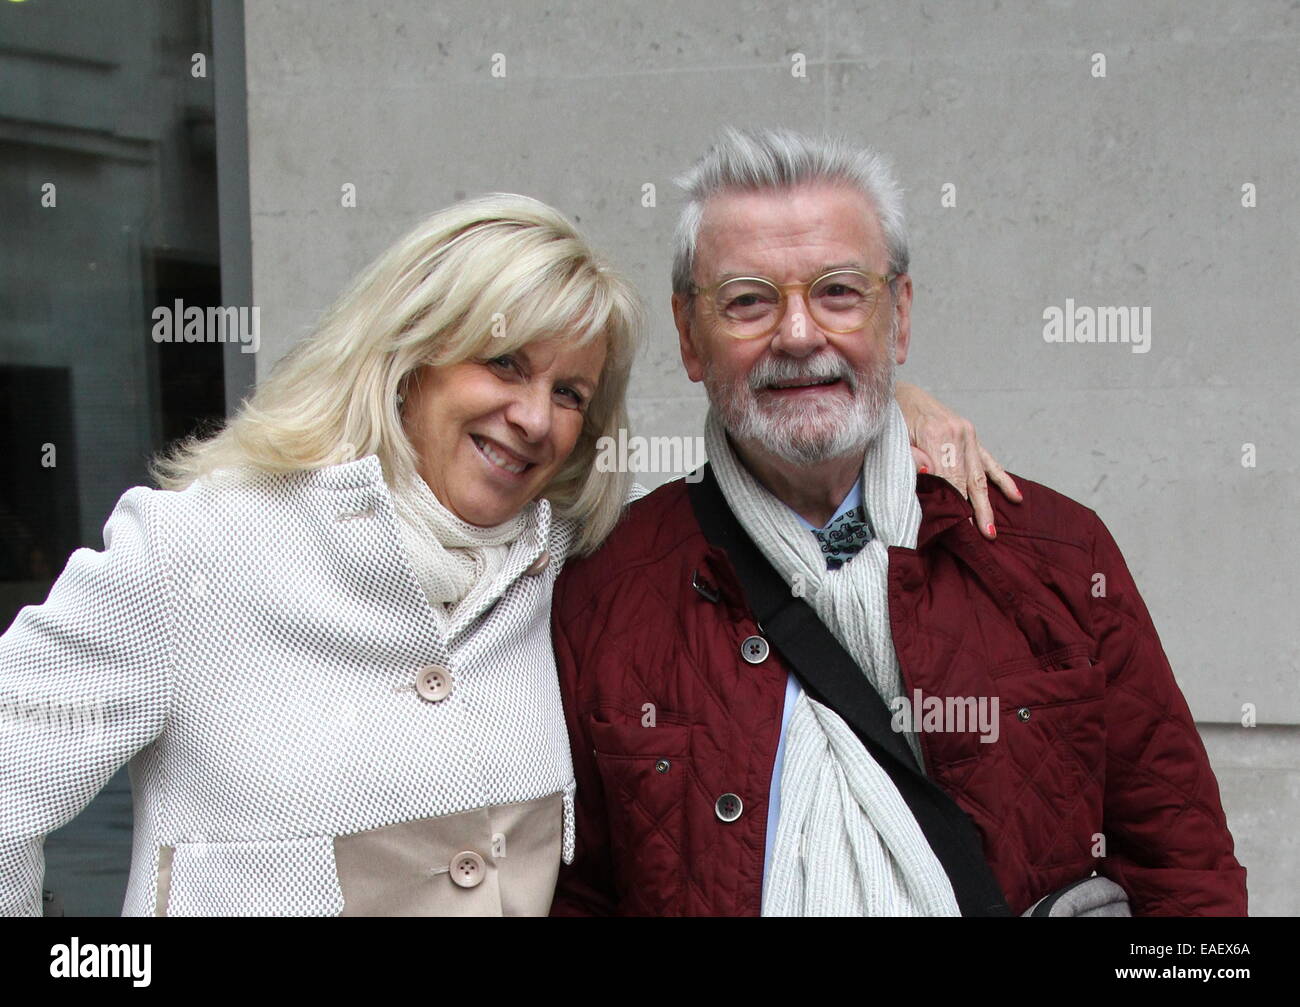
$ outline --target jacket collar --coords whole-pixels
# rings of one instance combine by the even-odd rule
[[[965,498],[947,481],[933,474],[918,474],[916,491],[922,511],[922,519],[917,538],[917,551],[922,550],[934,539],[955,525],[973,516],[973,508]]]
[[[519,537],[510,546],[508,557],[489,590],[477,595],[473,604],[460,604],[447,625],[448,636],[454,637],[467,628],[534,564],[539,562],[550,541],[552,522],[551,503],[545,499],[538,499],[525,506],[525,527]],[[383,467],[377,455],[372,454],[354,461],[328,466],[305,473],[304,480],[308,487],[332,491],[371,490],[359,496],[347,497],[348,503],[339,502],[339,517],[373,516],[375,512],[373,505],[358,513],[352,513],[354,504],[374,501],[374,493],[380,493],[387,497],[386,505],[382,509],[394,523],[398,520],[392,500],[392,492],[384,477]]]
[[[372,454],[352,461],[316,469],[305,474],[305,483],[309,486],[330,489],[357,489],[379,485],[385,483],[382,465],[377,455]]]

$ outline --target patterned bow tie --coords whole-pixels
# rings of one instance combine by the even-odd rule
[[[874,537],[864,511],[860,505],[837,517],[827,528],[813,531],[819,542],[829,570],[837,570],[852,558]]]

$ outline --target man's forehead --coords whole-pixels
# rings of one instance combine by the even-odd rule
[[[868,269],[885,249],[883,236],[873,205],[862,192],[843,184],[819,183],[784,189],[729,190],[716,194],[705,201],[697,243],[697,257],[714,271],[743,272],[746,260],[769,253],[778,257],[790,254],[802,255],[812,269],[851,266]]]
[[[841,270],[874,271],[871,263],[867,262],[865,255],[837,261],[821,261],[804,269],[808,280]],[[736,268],[722,268],[713,270],[710,279],[717,284],[730,279],[742,277],[752,277],[756,269]]]

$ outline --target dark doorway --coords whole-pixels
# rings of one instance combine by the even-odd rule
[[[157,392],[157,446],[161,447],[196,432],[209,433],[225,420],[225,399],[223,357],[224,345],[220,343],[155,343],[150,335],[146,337],[152,350]],[[146,263],[146,275],[153,278],[153,296],[147,300],[146,334],[152,332],[152,311],[157,306],[172,308],[178,300],[186,307],[213,308],[221,304],[220,271],[217,265],[178,257],[168,253],[152,253]]]

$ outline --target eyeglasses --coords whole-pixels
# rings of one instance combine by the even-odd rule
[[[734,277],[707,288],[691,287],[691,294],[701,297],[721,328],[734,338],[749,339],[766,337],[777,329],[785,315],[788,292],[799,291],[807,302],[812,319],[824,330],[839,334],[853,332],[866,327],[874,317],[884,288],[901,274],[895,273],[884,275],[851,269],[841,269],[828,272],[809,282],[780,285],[762,277]]]

